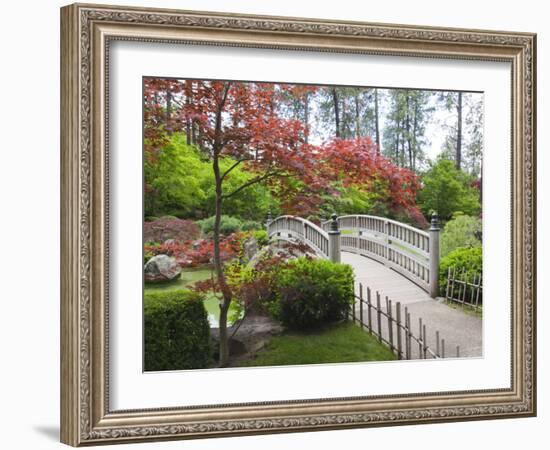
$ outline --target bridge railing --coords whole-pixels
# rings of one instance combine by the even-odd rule
[[[439,230],[436,216],[432,216],[432,225],[429,232],[417,229],[409,225],[381,217],[366,215],[345,215],[337,218],[338,226],[341,233],[341,249],[370,257],[390,267],[415,283],[435,297],[438,290],[439,241]],[[322,227],[325,231],[329,229],[332,221],[322,222]]]
[[[303,241],[315,250],[321,257],[330,258],[330,253],[329,234],[318,226],[307,220],[299,217],[288,215],[280,216],[273,220],[268,220],[267,227],[268,235],[270,239],[274,238],[290,240],[296,238]]]

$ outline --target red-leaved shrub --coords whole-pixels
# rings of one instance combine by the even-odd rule
[[[189,240],[182,242],[177,241],[159,244],[151,243],[145,244],[144,249],[146,254],[154,256],[162,254],[174,257],[178,263],[182,268],[191,267],[195,267],[200,265],[211,264],[213,259],[213,241],[210,239],[199,239],[197,240]],[[221,240],[220,247],[221,260],[225,262],[240,255],[242,247],[240,233],[235,233]]]
[[[165,242],[166,240],[173,239],[180,242],[198,239],[200,236],[200,228],[193,221],[180,219],[173,217],[164,217],[153,221],[144,223],[144,242]]]

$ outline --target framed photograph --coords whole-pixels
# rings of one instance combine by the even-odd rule
[[[535,259],[536,35],[529,33],[476,30],[75,4],[61,9],[61,225],[61,441],[72,446],[115,443],[532,416],[536,414]]]

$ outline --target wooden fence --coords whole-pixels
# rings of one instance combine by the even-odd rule
[[[398,359],[403,360],[432,358],[436,359],[448,357],[445,347],[445,339],[441,338],[439,331],[435,331],[435,349],[427,346],[427,327],[422,318],[418,319],[418,332],[416,336],[411,323],[411,317],[406,305],[403,310],[400,302],[396,302],[394,307],[390,298],[385,297],[385,308],[383,307],[380,293],[376,290],[374,302],[370,287],[363,289],[363,285],[359,283],[359,293],[354,295],[354,303],[350,309],[349,318],[371,334],[377,337],[380,343],[387,345],[396,355]],[[460,347],[456,346],[456,357],[460,357]]]
[[[455,267],[448,269],[448,273],[447,284],[445,293],[445,297],[447,301],[461,304],[463,308],[466,305],[478,310],[482,308],[482,274],[476,274],[470,275],[464,270],[457,274]]]

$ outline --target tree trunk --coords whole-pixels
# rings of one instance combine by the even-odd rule
[[[457,134],[456,143],[455,164],[457,169],[461,170],[462,156],[462,127],[463,99],[463,93],[459,91],[458,95],[457,108],[457,116],[458,114],[457,123]]]
[[[413,152],[411,135],[410,124],[410,99],[409,90],[406,93],[406,122],[405,126],[406,130],[406,134],[408,150],[409,168],[413,171]]]
[[[399,120],[395,118],[395,164],[399,165],[399,153],[400,135],[399,126],[400,128]]]
[[[340,121],[338,97],[338,93],[337,92],[336,87],[332,87],[332,94],[334,106],[335,120],[335,127],[336,129],[335,134],[338,139],[341,136],[340,129]]]
[[[310,93],[306,92],[304,98],[304,117],[305,137],[305,143],[307,144],[309,140],[309,94]]]
[[[187,145],[191,145],[191,121],[188,119],[186,119],[186,141]],[[186,97],[186,104],[190,106],[191,100],[190,98],[187,94]]]
[[[169,86],[167,89],[166,96],[166,128],[169,135],[171,135],[173,130],[172,129],[172,94]]]
[[[379,118],[379,105],[378,94],[378,90],[376,87],[375,92],[375,133],[377,150],[377,154],[380,154],[381,149],[380,144],[380,139]]]
[[[401,164],[400,162],[401,167],[405,167],[405,136],[402,136],[401,143]]]
[[[417,96],[415,99],[413,126],[412,138],[413,136],[413,161],[412,170],[415,171],[416,169],[416,165],[418,150],[419,152],[418,146],[417,135],[418,125],[419,101]]]
[[[226,366],[229,358],[229,350],[227,328],[227,315],[231,299],[231,294],[226,282],[221,259],[220,244],[220,230],[222,210],[222,181],[219,166],[218,157],[214,156],[213,165],[215,179],[216,189],[215,212],[215,217],[213,234],[214,254],[214,267],[219,287],[222,293],[222,300],[220,304],[219,333],[220,346],[219,351],[219,366],[222,367]]]
[[[348,125],[346,107],[346,97],[344,94],[341,99],[340,123],[340,137],[344,139],[348,138]]]
[[[197,133],[196,120],[192,120],[191,125],[191,140],[192,144],[196,144],[197,142]]]
[[[222,300],[220,304],[219,335],[220,342],[219,361],[219,367],[226,367],[229,357],[229,347],[227,329],[227,317],[230,304],[232,299],[232,295],[224,275],[220,247],[220,230],[222,210],[223,190],[223,182],[219,164],[219,156],[223,147],[221,134],[222,120],[222,113],[229,88],[229,83],[226,87],[224,95],[216,115],[216,124],[213,149],[213,168],[215,183],[215,215],[213,235],[214,253],[214,267],[219,288],[222,294]]]
[[[360,129],[360,110],[359,97],[358,92],[355,92],[354,101],[355,99],[355,135],[357,139],[361,136]]]

